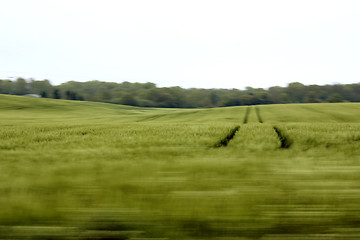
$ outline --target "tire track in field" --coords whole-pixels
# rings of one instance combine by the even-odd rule
[[[247,107],[243,122],[243,124],[247,124],[249,115],[251,111],[251,106]]]
[[[237,132],[240,128],[240,126],[238,125],[231,129],[228,134],[214,145],[213,147],[217,148],[220,147],[226,147],[228,144],[234,137]],[[246,124],[248,122],[248,118],[251,110],[251,106],[248,106],[246,110],[243,121],[243,124]]]
[[[293,142],[284,132],[284,131],[275,126],[273,128],[277,135],[281,144],[280,148],[285,149],[290,148],[290,146],[291,146]]]
[[[293,141],[289,138],[285,132],[278,127],[277,126],[273,126],[273,128],[276,133],[279,140],[281,144],[280,147],[281,149],[285,149],[290,148],[293,143]],[[255,109],[256,113],[259,123],[263,123],[263,120],[260,113],[260,109],[256,106]]]
[[[222,147],[226,147],[228,144],[234,137],[236,133],[240,128],[240,126],[237,126],[230,130],[230,131],[226,136],[214,145],[215,148]]]
[[[259,123],[263,123],[263,122],[262,118],[260,114],[260,110],[256,105],[255,109],[256,113]]]
[[[281,144],[279,148],[283,149],[287,149],[290,148],[293,143],[293,142],[283,130],[276,126],[273,126],[273,129],[277,135],[278,139],[280,143]],[[232,129],[231,129],[227,135],[216,143],[213,147],[217,148],[220,147],[226,147],[230,141],[234,138],[235,134],[239,131],[240,127],[241,126],[237,126]],[[248,119],[251,111],[252,106],[248,106],[246,110],[245,115],[243,120],[243,124],[247,124],[248,123]],[[255,105],[255,110],[257,118],[259,123],[264,123],[263,119],[261,116],[260,110],[261,109],[256,106]]]

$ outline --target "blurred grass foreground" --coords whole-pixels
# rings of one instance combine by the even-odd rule
[[[237,239],[286,240],[315,239],[327,240],[340,239],[360,239],[360,103],[266,105],[254,107],[234,107],[207,109],[165,109],[141,108],[100,103],[45,99],[0,95],[0,239],[95,239],[99,240],[120,239]],[[226,145],[218,144],[228,138]],[[289,146],[282,147],[285,139]]]

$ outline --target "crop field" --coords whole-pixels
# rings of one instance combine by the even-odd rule
[[[169,109],[141,108],[101,103],[32,98],[17,96],[0,95],[0,239],[116,240],[175,239],[257,240],[360,239],[360,103],[266,105],[202,109]]]

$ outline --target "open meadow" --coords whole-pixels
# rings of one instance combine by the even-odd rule
[[[102,103],[33,98],[0,94],[0,239],[59,239],[63,240],[156,239],[296,240],[319,239],[323,240],[344,239],[360,239],[360,103],[341,103],[269,105],[200,109],[176,109],[142,108]]]

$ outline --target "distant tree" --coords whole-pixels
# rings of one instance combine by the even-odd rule
[[[310,99],[306,98],[309,93],[310,92],[314,92],[316,96],[316,102],[324,102],[328,96],[328,95],[325,90],[323,86],[315,85],[310,85],[305,87],[306,89],[306,93],[303,100],[305,102],[309,100]]]
[[[343,102],[343,98],[340,94],[336,93],[334,94],[333,94],[327,98],[327,102],[333,103],[338,102]]]
[[[212,106],[216,106],[218,104],[219,98],[216,92],[214,91],[212,91],[210,95],[210,98]]]
[[[229,97],[223,101],[224,102],[220,105],[223,106],[238,106],[243,104],[240,101],[240,97],[238,96],[232,96],[230,97]]]
[[[268,90],[269,97],[269,101],[272,103],[280,103],[281,101],[281,94],[283,93],[284,89],[284,88],[277,86],[273,87],[270,87]]]
[[[281,94],[281,98],[280,102],[277,103],[289,103],[290,102],[290,98],[288,94],[287,93],[283,93]]]
[[[70,90],[70,100],[77,100],[77,94],[75,92],[71,92]]]
[[[304,97],[304,101],[302,102],[311,103],[315,103],[320,102],[320,101],[316,93],[317,92],[311,91],[309,91],[309,93],[308,91]]]
[[[0,93],[3,94],[11,94],[13,91],[13,82],[10,80],[0,80]]]
[[[53,94],[53,98],[56,99],[61,99],[60,91],[58,89],[54,89]]]
[[[70,100],[78,100],[78,96],[79,97],[77,93],[73,91],[67,90],[65,92],[65,99]]]
[[[269,93],[265,90],[261,88],[259,88],[255,90],[254,94],[255,98],[255,103],[253,104],[269,104],[271,102],[270,99]]]
[[[356,84],[350,84],[349,86],[351,90],[351,97],[350,101],[356,102],[360,102],[360,83]]]
[[[21,78],[19,78],[15,81],[14,86],[14,94],[17,95],[23,95],[27,93],[26,84],[27,84],[25,79]]]
[[[291,102],[297,103],[301,103],[303,99],[305,92],[305,86],[301,83],[297,82],[293,82],[293,83],[288,84],[288,86],[285,91],[288,95]]]
[[[245,91],[244,92],[250,95],[253,95],[255,91],[255,88],[248,86],[246,88],[245,86]]]
[[[251,94],[244,94],[240,96],[240,104],[238,105],[251,105],[255,104],[256,100],[254,95],[250,93]]]
[[[37,81],[33,79],[27,80],[19,77],[16,81],[4,80],[0,80],[0,93],[5,94],[15,94],[22,95],[28,93],[35,93],[45,97],[52,97],[56,99],[61,99],[95,101],[150,107],[184,107],[189,108],[208,107],[229,106],[250,105],[275,103],[308,102],[339,102],[343,101],[360,102],[360,83],[342,85],[344,84],[327,85],[323,86],[315,85],[306,86],[298,82],[289,83],[287,87],[271,87],[267,90],[265,89],[248,87],[244,90],[234,89],[196,89],[198,88],[185,89],[178,87],[159,88],[153,83],[134,83],[126,82],[120,83],[95,81],[83,82],[70,81],[57,86],[52,86],[48,80]]]
[[[167,88],[167,92],[172,96],[173,106],[177,108],[186,107],[187,99],[187,98],[184,92],[184,88],[183,90],[182,88],[178,86],[176,87]]]
[[[103,89],[105,90],[102,90],[100,97],[102,101],[107,102],[109,102],[112,98],[110,90]]]
[[[122,99],[121,103],[125,105],[137,106],[137,102],[133,95],[129,93],[125,94],[122,98]]]
[[[177,107],[178,103],[175,95],[172,89],[168,88],[160,88],[156,89],[151,89],[148,93],[148,99],[154,102],[156,107],[168,107],[172,108],[173,107]]]
[[[124,81],[124,82],[120,84],[123,89],[127,89],[128,90],[132,88],[132,84],[130,82],[126,81]]]
[[[66,92],[65,90],[65,96],[67,100],[71,100],[71,91],[67,90]]]
[[[50,84],[49,80],[36,81],[36,80],[31,79],[28,85],[29,85],[29,92],[32,93],[38,94],[42,96],[44,95],[49,96],[50,96],[53,90],[53,86]]]
[[[156,88],[156,84],[150,82],[146,82],[148,83],[143,84],[143,88],[145,89],[149,89]]]
[[[41,91],[41,97],[43,98],[47,98],[47,94],[44,90],[42,93]]]

